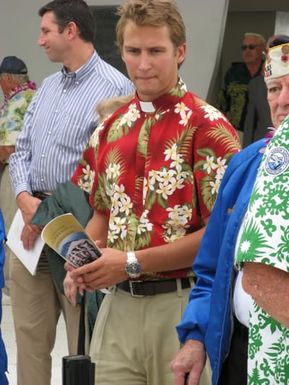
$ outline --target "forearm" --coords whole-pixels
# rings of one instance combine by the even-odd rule
[[[92,239],[99,242],[99,246],[101,247],[105,247],[106,245],[107,240],[108,224],[108,220],[106,216],[102,213],[100,213],[96,211],[95,210],[92,217],[87,224],[85,229],[87,233],[90,237]]]
[[[200,242],[205,230],[205,226],[199,230],[185,236],[180,239],[170,243],[159,246],[151,247],[144,249],[135,251],[137,257],[141,265],[143,272],[154,272],[167,271],[191,267],[195,257],[199,248]],[[92,218],[91,218],[86,227],[86,231],[93,240],[100,241],[100,247],[106,247],[108,228],[108,220],[105,214],[95,211]]]
[[[285,327],[289,328],[289,273],[273,267],[259,263],[246,263],[244,267],[243,286],[245,291],[252,296],[253,300],[275,320],[279,322]]]
[[[142,272],[154,272],[167,271],[191,267],[195,257],[199,248],[200,242],[206,228],[204,227],[199,230],[187,235],[182,238],[171,243],[136,251],[136,255],[142,267]]]
[[[12,185],[16,196],[22,192],[26,191],[31,193],[31,187],[29,182],[28,171],[30,167],[30,161],[25,160],[29,156],[19,152],[15,152],[10,155],[9,161],[9,171]]]

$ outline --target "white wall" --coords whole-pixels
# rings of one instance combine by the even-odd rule
[[[208,89],[220,48],[222,35],[226,17],[228,0],[177,0],[177,3],[183,15],[187,29],[188,55],[186,60],[181,70],[181,75],[186,82],[190,89],[201,96],[206,97]],[[1,0],[0,9],[0,61],[5,56],[10,55],[14,55],[18,56],[24,60],[29,68],[30,76],[39,86],[42,79],[59,68],[59,64],[50,63],[43,50],[37,46],[36,41],[38,36],[40,19],[37,14],[38,10],[45,2],[40,0]],[[88,5],[116,5],[122,2],[118,0],[88,0]]]

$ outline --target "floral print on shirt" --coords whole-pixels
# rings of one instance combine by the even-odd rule
[[[266,264],[285,271],[289,273],[289,191],[289,116],[278,129],[266,149],[259,170],[246,215],[240,230],[240,240],[237,251],[237,263],[250,262],[256,262]],[[253,300],[250,310],[248,358],[248,385],[289,385],[289,330],[271,317],[259,306]],[[288,298],[284,298],[285,303]]]
[[[15,145],[16,139],[20,132],[22,128],[23,122],[23,118],[29,104],[30,103],[35,92],[35,87],[34,83],[30,82],[28,83],[24,83],[21,88],[20,86],[7,98],[6,98],[4,103],[0,109],[0,145]]]
[[[90,193],[90,202],[95,209],[106,213],[109,221],[108,246],[122,250],[136,250],[175,241],[190,232],[195,231],[204,226],[204,220],[210,215],[221,180],[230,158],[239,148],[239,143],[234,129],[220,112],[191,93],[187,92],[184,83],[180,82],[167,94],[154,101],[155,112],[148,114],[142,111],[140,103],[136,97],[128,104],[109,117],[96,129],[73,177],[73,181]],[[161,276],[184,276],[189,269],[184,269],[177,272],[160,273]]]

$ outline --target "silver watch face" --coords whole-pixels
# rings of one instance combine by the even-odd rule
[[[141,272],[141,266],[139,262],[137,261],[132,261],[134,262],[127,263],[125,269],[126,273],[132,278],[136,278],[140,276]]]

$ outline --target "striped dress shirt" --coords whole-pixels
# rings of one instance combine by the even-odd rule
[[[46,78],[35,95],[25,115],[23,128],[16,142],[16,152],[10,156],[9,162],[11,180],[16,196],[23,191],[31,192],[36,191],[42,191],[49,192],[54,190],[57,184],[69,180],[94,129],[98,123],[98,116],[96,112],[96,106],[101,100],[116,96],[127,95],[134,91],[133,84],[122,74],[116,69],[104,61],[94,52],[89,61],[75,72],[69,73],[64,69]]]

